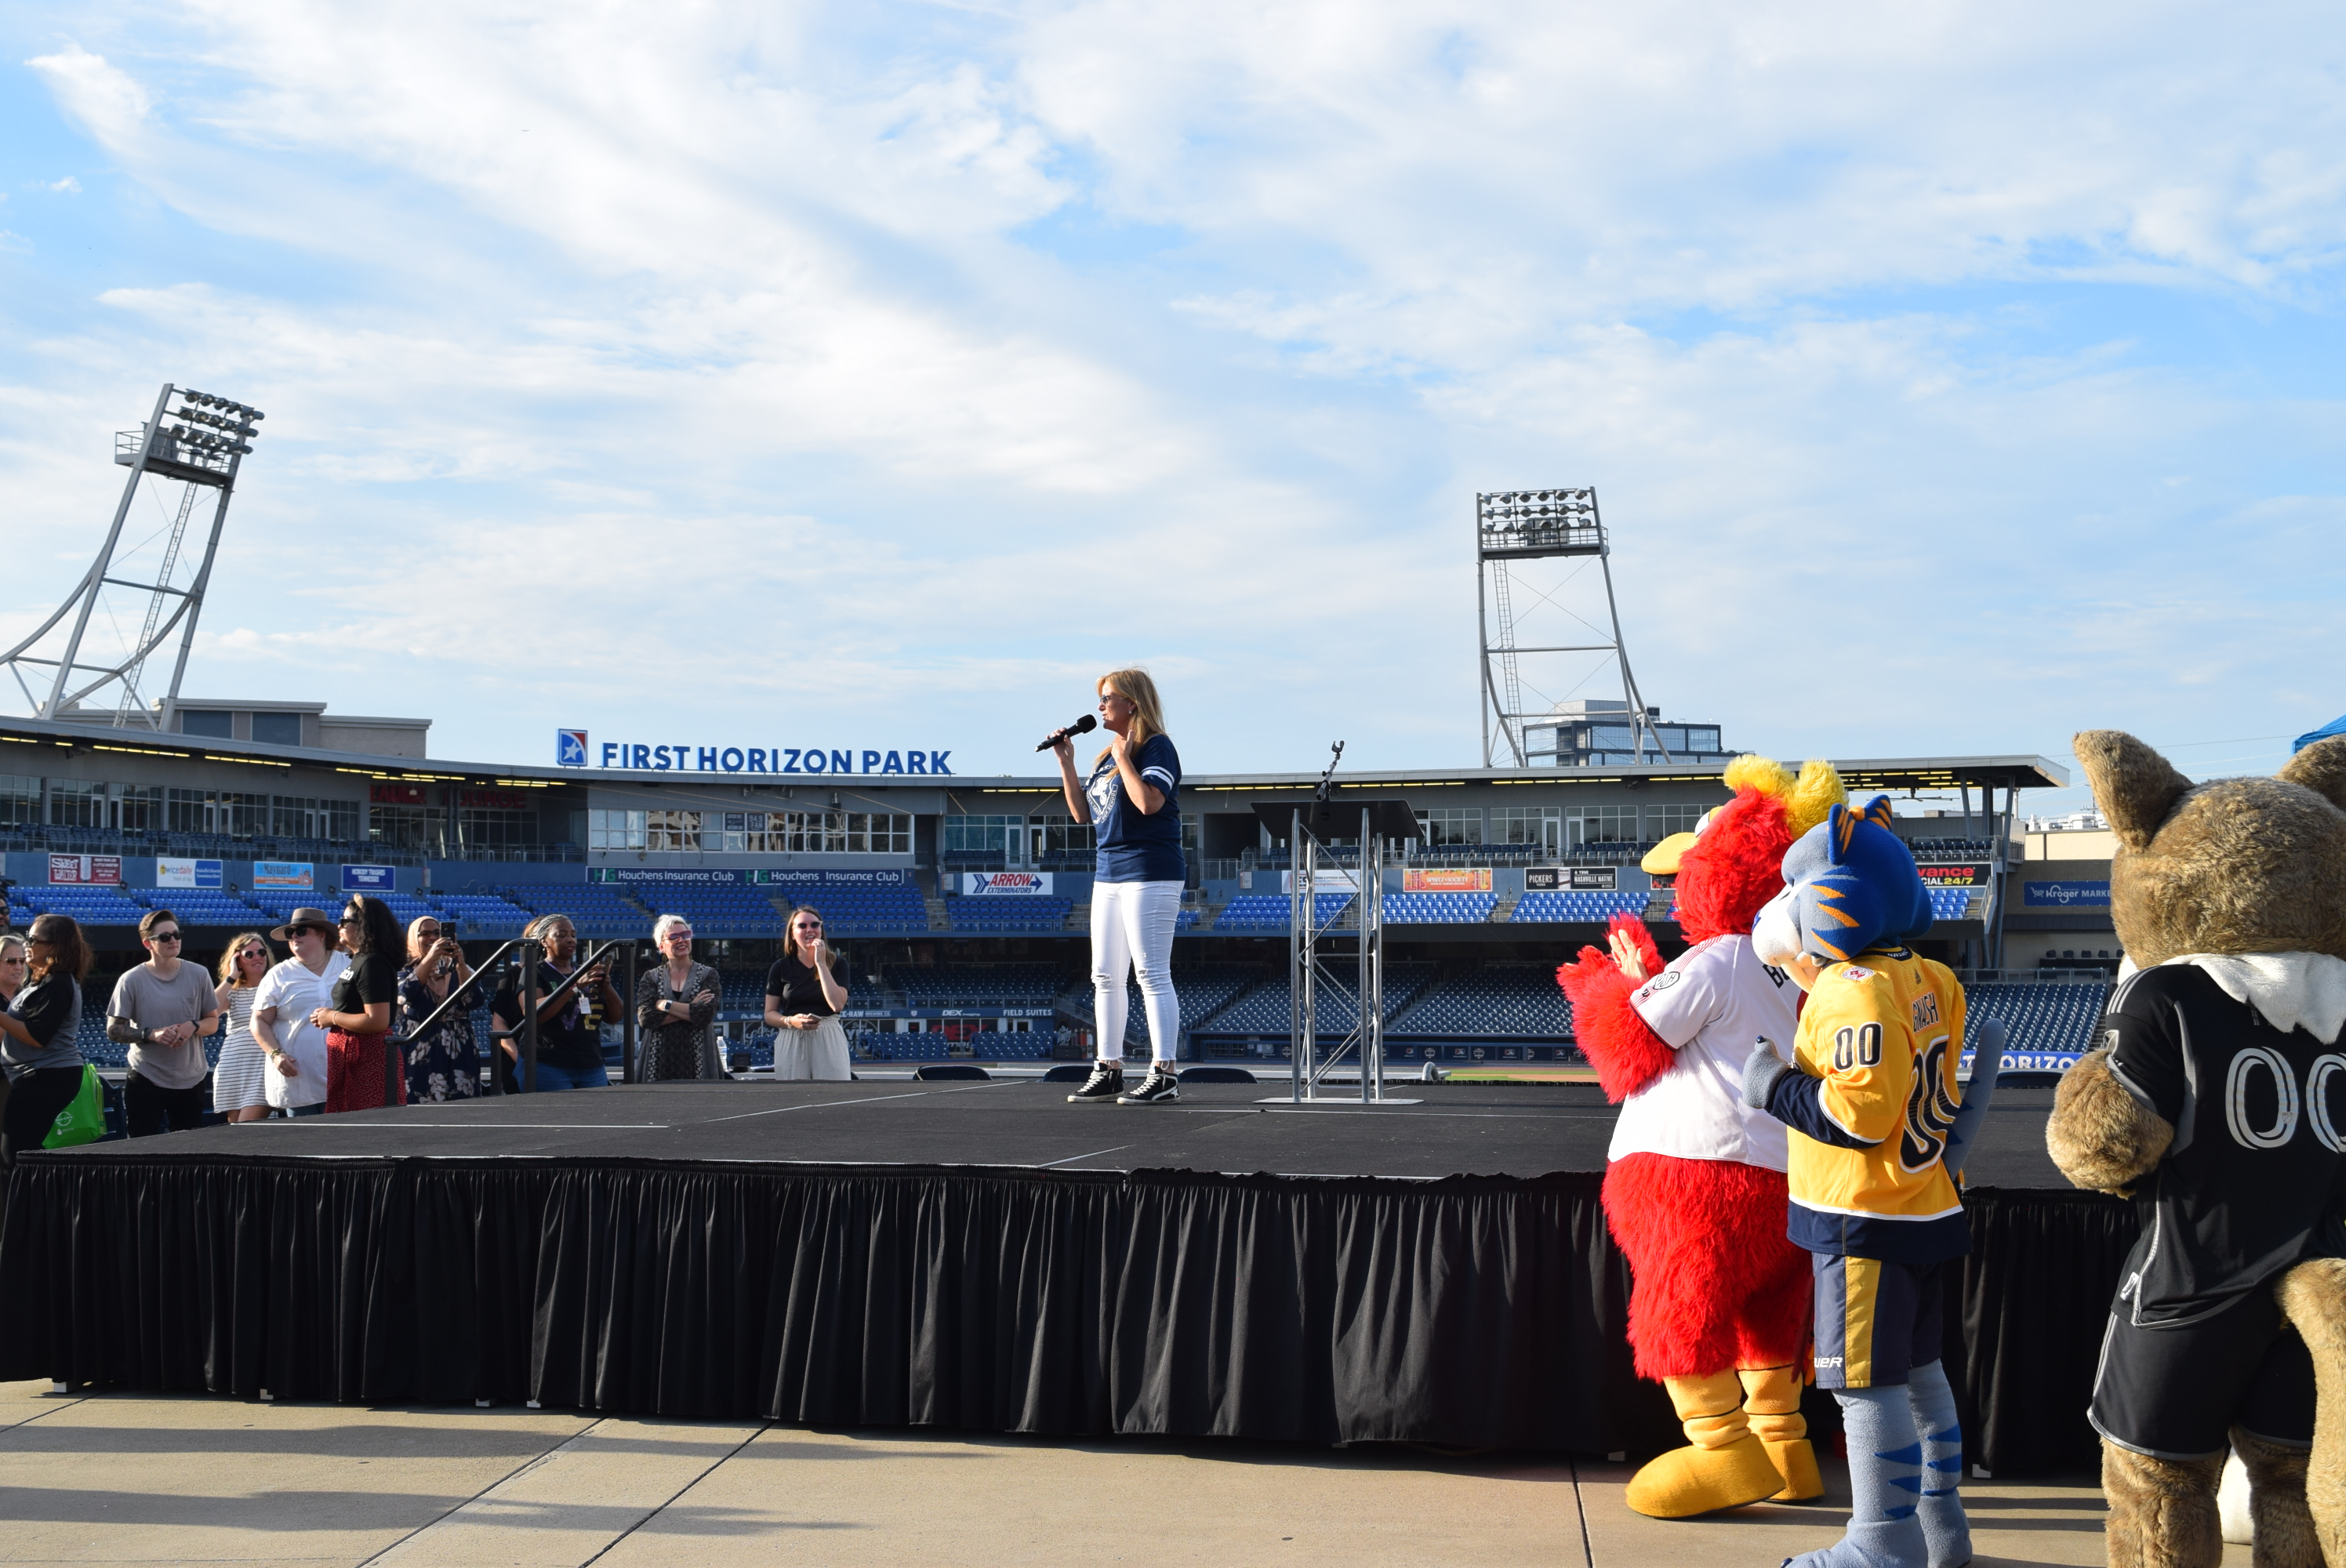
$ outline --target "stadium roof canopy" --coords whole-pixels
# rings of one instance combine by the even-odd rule
[[[84,752],[319,769],[375,781],[534,787],[597,783],[820,784],[828,779],[870,787],[1058,792],[1056,775],[783,775],[479,763],[392,757],[16,718],[0,718],[0,772],[40,771],[34,759],[38,750],[56,747]],[[2042,756],[2017,755],[1834,759],[1852,792],[1982,788],[2063,789],[2071,781],[2068,769]],[[1604,786],[1716,783],[1719,771],[1658,762],[1645,767],[1493,769],[1345,769],[1337,778],[1343,788],[1533,784]],[[1316,769],[1289,773],[1192,774],[1184,787],[1198,791],[1281,791],[1312,788],[1321,777]]]

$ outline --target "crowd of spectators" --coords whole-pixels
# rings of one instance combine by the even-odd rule
[[[513,973],[493,992],[436,915],[419,916],[403,930],[382,899],[353,893],[339,916],[301,906],[273,931],[240,932],[225,947],[214,973],[181,959],[181,923],[169,909],[150,910],[138,926],[146,958],[116,979],[105,1013],[107,1038],[129,1048],[121,1094],[123,1129],[132,1137],[189,1128],[214,1118],[232,1124],[479,1096],[489,1070],[505,1093],[583,1090],[608,1084],[601,1031],[628,1006],[605,959],[580,971],[579,935],[567,914],[543,914],[526,931],[542,951],[532,986]],[[0,932],[0,1169],[43,1139],[84,1084],[79,1020],[92,950],[71,916],[43,913],[26,932]],[[694,958],[691,923],[668,913],[652,928],[658,956],[634,981],[640,1081],[722,1078],[726,1066],[716,1021],[723,988],[716,970]],[[847,1078],[847,1049],[838,1016],[848,1003],[843,962],[824,939],[820,911],[794,909],[784,954],[769,973],[764,1013],[778,1033],[778,1076]],[[521,1058],[529,1010],[536,1014],[535,1070]],[[493,1040],[477,1039],[475,1011],[486,1005]]]

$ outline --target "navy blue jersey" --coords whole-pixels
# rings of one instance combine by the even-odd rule
[[[1147,815],[1127,800],[1113,756],[1102,757],[1085,790],[1096,840],[1096,881],[1115,882],[1186,881],[1186,865],[1181,848],[1181,827],[1177,797],[1181,765],[1170,738],[1159,733],[1141,745],[1133,761],[1141,779],[1162,793],[1163,801],[1158,812]]]

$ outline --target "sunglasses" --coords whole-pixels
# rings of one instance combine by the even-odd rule
[[[363,923],[362,917],[354,914],[346,914],[338,921],[338,926],[358,926]]]
[[[153,942],[177,942],[182,940],[181,933],[176,931],[152,933],[147,940]]]

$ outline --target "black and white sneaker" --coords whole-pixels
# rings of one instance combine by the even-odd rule
[[[1117,1100],[1121,1095],[1124,1086],[1124,1078],[1121,1063],[1104,1060],[1096,1060],[1090,1078],[1080,1090],[1066,1096],[1068,1103],[1106,1103]]]
[[[1135,1090],[1117,1095],[1117,1103],[1120,1105],[1146,1105],[1175,1102],[1178,1099],[1178,1078],[1175,1073],[1158,1068],[1153,1069]]]

